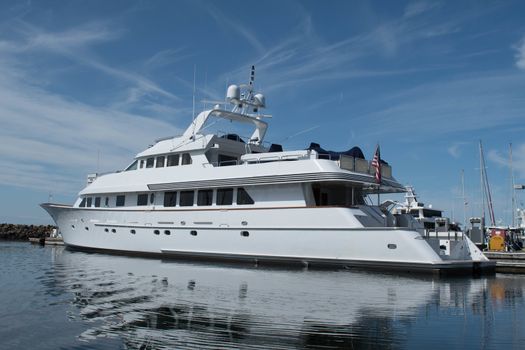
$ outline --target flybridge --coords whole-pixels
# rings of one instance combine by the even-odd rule
[[[250,80],[249,84],[231,85],[227,88],[226,102],[219,101],[212,110],[201,112],[184,133],[182,137],[193,139],[202,129],[210,117],[216,117],[242,123],[254,124],[255,130],[249,139],[249,143],[261,146],[267,129],[267,123],[260,119],[267,118],[272,116],[262,114],[261,110],[266,108],[266,97],[261,93],[255,93],[253,86],[255,75],[255,66],[252,66]],[[232,105],[231,110],[226,110],[227,105]],[[224,108],[220,108],[221,104],[225,106]]]

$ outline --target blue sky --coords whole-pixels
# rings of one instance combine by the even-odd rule
[[[460,183],[461,168],[465,170],[465,188],[468,201],[467,216],[479,215],[480,206],[478,141],[483,140],[490,184],[492,188],[497,220],[510,221],[510,173],[508,163],[509,142],[513,144],[515,182],[525,184],[525,2],[519,1],[137,1],[4,1],[0,2],[0,170],[0,222],[43,223],[52,222],[37,204],[49,200],[71,203],[84,185],[87,173],[120,169],[156,138],[177,134],[191,122],[194,66],[196,70],[196,100],[223,99],[227,84],[247,81],[251,64],[256,64],[256,87],[265,93],[272,118],[267,140],[283,144],[288,149],[305,148],[313,140],[328,149],[343,150],[358,144],[369,159],[379,141],[383,158],[392,164],[394,175],[401,183],[413,185],[423,201],[447,210],[448,215],[463,219]],[[525,201],[525,192],[518,199]]]

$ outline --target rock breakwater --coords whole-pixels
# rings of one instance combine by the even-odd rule
[[[44,238],[49,237],[51,233],[55,226],[51,225],[30,225],[14,224],[2,223],[0,226],[0,240],[27,240],[31,237]]]

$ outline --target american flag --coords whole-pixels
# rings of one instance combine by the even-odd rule
[[[371,166],[375,168],[375,179],[376,183],[380,184],[381,182],[381,167],[380,148],[378,144],[373,158],[373,159],[371,163]]]

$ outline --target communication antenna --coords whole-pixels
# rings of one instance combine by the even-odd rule
[[[195,104],[196,84],[196,64],[194,64],[193,84],[193,88],[192,107],[192,122],[193,126],[192,139],[195,139]]]

